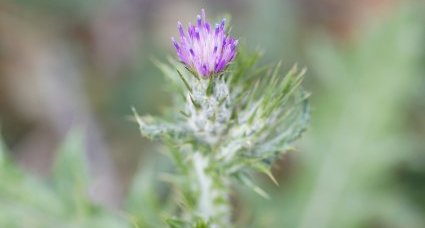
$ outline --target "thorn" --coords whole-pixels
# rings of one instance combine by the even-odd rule
[[[213,80],[214,80],[213,77],[210,77],[208,84],[208,86],[206,92],[207,96],[211,96],[209,95],[213,94],[214,87],[214,83],[215,84]]]
[[[188,82],[187,81],[178,69],[176,69],[177,72],[180,78],[183,82],[185,86],[189,91],[191,93],[192,93],[192,89]]]
[[[195,107],[195,108],[199,110],[201,107],[201,105],[194,101],[194,100],[191,94],[189,94],[190,99],[192,103]]]
[[[190,115],[181,110],[178,112],[184,116],[184,117],[189,118],[190,116]]]
[[[276,186],[279,186],[279,184],[277,180],[275,178],[271,172],[266,172],[265,174],[269,177]]]
[[[142,131],[142,129],[145,124],[142,119],[141,119],[139,115],[134,107],[132,107],[132,111],[134,115],[136,121],[139,126],[139,130]],[[143,135],[143,132],[142,133]]]

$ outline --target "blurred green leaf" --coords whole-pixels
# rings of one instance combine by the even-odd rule
[[[165,205],[159,199],[160,195],[158,194],[157,187],[158,187],[156,183],[158,183],[157,173],[152,163],[146,163],[148,164],[143,164],[143,168],[139,169],[134,178],[129,191],[125,206],[129,215],[130,220],[138,227],[163,227],[163,222],[160,215],[164,212]]]
[[[57,159],[54,166],[52,178],[46,181],[27,174],[18,168],[11,160],[7,158],[4,145],[0,142],[0,213],[0,227],[94,227],[128,227],[129,223],[120,217],[97,206],[90,201],[87,195],[88,178],[87,165],[82,146],[82,137],[78,132],[74,131],[69,135],[57,156]]]
[[[54,186],[61,198],[61,199],[65,201],[70,210],[74,211],[81,216],[84,216],[90,213],[91,207],[90,202],[88,197],[89,177],[87,160],[84,147],[83,149],[83,135],[77,130],[75,130],[70,132],[66,139],[60,148],[56,156],[52,171],[52,181]]]

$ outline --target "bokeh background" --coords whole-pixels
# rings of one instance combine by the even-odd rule
[[[170,161],[161,151],[161,145],[150,142],[140,136],[136,124],[130,119],[132,106],[141,114],[158,114],[171,105],[172,95],[166,91],[165,80],[151,59],[163,60],[175,54],[169,38],[177,35],[176,21],[191,22],[203,7],[211,20],[231,15],[232,34],[253,50],[264,50],[264,63],[282,60],[285,71],[296,63],[309,69],[304,86],[311,92],[312,126],[296,146],[297,150],[287,154],[275,165],[273,172],[281,185],[277,186],[260,174],[257,181],[271,195],[271,199],[264,199],[244,187],[235,187],[232,196],[235,223],[240,227],[279,227],[326,228],[330,227],[411,228],[425,228],[425,3],[420,0],[207,0],[177,1],[155,0],[1,0],[0,5],[0,124],[3,153],[0,160],[0,227],[163,227],[164,212],[173,203],[167,200],[169,185],[161,181],[161,173],[173,170]]]

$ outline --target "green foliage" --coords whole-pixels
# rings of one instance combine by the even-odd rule
[[[42,180],[33,176],[26,174],[14,164],[7,155],[4,146],[0,147],[0,188],[0,227],[115,227],[128,227],[128,223],[123,219],[91,202],[87,195],[89,176],[87,172],[87,165],[84,151],[81,147],[81,140],[77,132],[72,132],[58,153],[52,173],[52,177],[47,180]]]
[[[142,164],[143,168],[139,169],[135,176],[134,175],[133,183],[130,187],[125,204],[126,213],[128,213],[128,220],[132,223],[133,227],[138,227],[142,228],[147,227],[164,227],[164,215],[172,205],[165,199],[161,199],[161,195],[159,189],[161,187],[158,182],[158,177],[157,175],[158,171],[154,161],[147,164]]]
[[[54,163],[52,173],[52,184],[57,193],[59,194],[61,199],[65,201],[65,205],[73,205],[72,211],[77,211],[82,214],[88,214],[92,206],[88,198],[87,194],[89,179],[88,169],[86,161],[87,161],[83,148],[81,144],[82,142],[81,136],[74,133],[68,136],[68,138],[59,150]]]

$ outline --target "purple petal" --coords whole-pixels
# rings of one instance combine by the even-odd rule
[[[221,20],[220,29],[222,31],[224,31],[225,24],[226,20],[224,17],[222,21]]]
[[[180,37],[184,37],[185,36],[183,27],[180,21],[178,21],[178,28],[180,36]]]
[[[204,26],[207,32],[210,33],[210,29],[211,31],[210,26],[210,25],[207,21]]]
[[[200,15],[197,15],[197,21],[198,27],[201,27],[202,25],[202,19]]]
[[[199,42],[200,38],[200,35],[198,29],[196,29],[195,32],[195,37]]]
[[[220,29],[219,24],[216,24],[215,31],[215,36],[219,36],[218,35],[220,31]]]
[[[180,49],[178,44],[174,37],[170,38],[172,39],[172,42],[176,49],[177,50],[179,50]]]
[[[206,65],[204,64],[201,69],[202,70],[201,73],[203,76],[208,76],[208,70]]]

